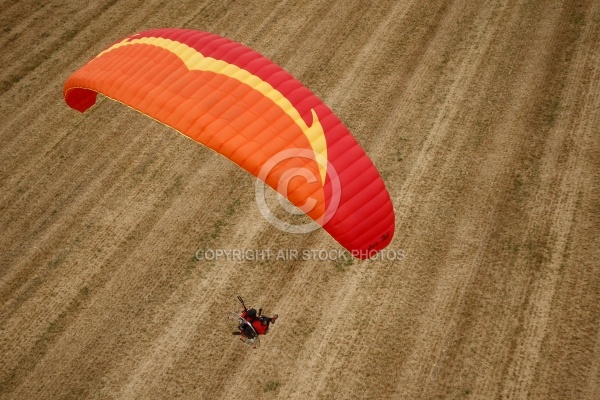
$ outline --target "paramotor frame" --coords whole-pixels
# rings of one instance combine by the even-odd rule
[[[250,346],[254,348],[260,348],[260,341],[259,336],[254,327],[239,314],[234,312],[230,312],[227,316],[228,325],[232,333],[238,331],[240,332],[239,336],[240,340],[245,344]]]

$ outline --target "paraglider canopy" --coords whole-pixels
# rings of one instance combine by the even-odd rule
[[[111,45],[70,76],[64,85],[64,97],[69,106],[83,113],[95,103],[97,93],[118,101],[151,117],[223,155],[277,191],[321,226],[356,257],[363,259],[371,257],[390,243],[394,230],[394,213],[388,192],[376,168],[349,131],[324,103],[308,89],[279,66],[246,46],[210,33],[183,29],[155,29],[131,35]]]

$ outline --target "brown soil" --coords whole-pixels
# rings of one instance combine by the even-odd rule
[[[592,0],[398,1],[325,0],[321,1],[118,1],[78,2],[0,1],[0,399],[109,398],[400,398],[404,399],[461,398],[599,399],[600,389],[600,2]],[[339,250],[339,245],[322,230],[299,236],[278,231],[262,218],[254,200],[254,180],[239,168],[148,118],[106,98],[84,115],[69,109],[62,99],[62,86],[68,75],[114,40],[148,28],[170,26],[211,31],[251,46],[287,69],[326,102],[347,125],[381,171],[393,199],[398,223],[390,249],[403,251],[404,261],[283,261],[195,261],[197,249]],[[257,351],[244,346],[226,330],[225,315],[234,309],[237,292],[280,318]]]

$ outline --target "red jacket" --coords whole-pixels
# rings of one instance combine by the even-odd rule
[[[241,315],[244,319],[252,325],[258,335],[263,335],[267,333],[269,327],[269,323],[265,322],[261,322],[260,318],[258,317],[253,318],[253,317],[247,315],[247,310],[244,310]]]
[[[260,319],[256,319],[256,320],[252,322],[252,325],[257,333],[257,334],[262,335],[266,334],[268,332],[269,324],[265,322],[266,323],[261,322]]]
[[[252,323],[253,319],[252,317],[248,316],[248,310],[244,310],[241,315],[241,317],[245,319],[247,321],[251,323]]]

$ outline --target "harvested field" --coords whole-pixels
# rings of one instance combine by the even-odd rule
[[[107,0],[92,2],[0,1],[0,399],[166,399],[170,398],[393,399],[599,399],[600,387],[600,2],[592,0],[398,1],[322,0],[304,1],[161,1]],[[104,98],[83,115],[64,103],[61,89],[68,76],[109,44],[129,34],[156,27],[182,27],[212,32],[248,45],[285,68],[321,98],[348,127],[381,172],[397,210],[395,238],[389,249],[403,253],[404,260],[257,260],[195,260],[197,250],[231,249],[336,251],[341,247],[322,229],[302,236],[281,232],[264,220],[254,200],[254,179],[232,163],[121,104]],[[236,293],[280,317],[258,350],[243,346],[226,328],[225,315],[236,308]]]

